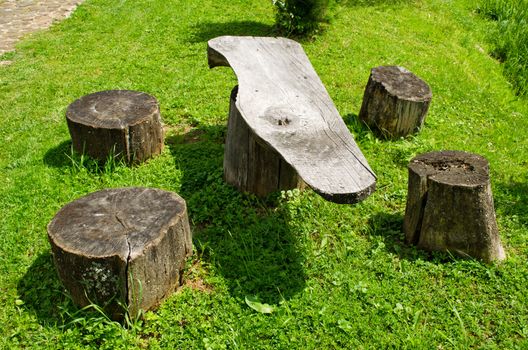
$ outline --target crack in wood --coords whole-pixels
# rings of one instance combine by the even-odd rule
[[[131,244],[129,238],[129,234],[131,231],[130,227],[126,224],[124,220],[120,218],[119,213],[121,212],[116,212],[114,215],[115,218],[121,225],[125,230],[125,239],[128,249],[127,257],[126,258],[124,283],[125,295],[126,299],[128,299],[129,293],[129,269],[131,258]],[[130,300],[124,300],[127,305],[130,303]]]

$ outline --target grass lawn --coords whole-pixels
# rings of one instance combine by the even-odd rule
[[[362,203],[352,206],[329,203],[311,191],[290,191],[262,200],[238,192],[222,182],[222,162],[229,94],[237,79],[229,68],[207,69],[206,40],[221,35],[273,35],[274,14],[271,1],[251,0],[218,1],[150,0],[127,1],[87,0],[66,20],[21,42],[15,52],[2,56],[14,63],[0,67],[0,213],[0,348],[189,349],[291,349],[366,348],[458,349],[463,348],[528,349],[528,109],[526,99],[519,98],[503,75],[500,63],[490,57],[486,36],[492,25],[478,16],[472,0],[371,1],[369,5],[336,4],[331,25],[314,40],[302,45],[378,178],[377,191]],[[187,262],[186,285],[143,319],[122,327],[97,313],[77,310],[64,291],[54,269],[45,226],[63,205],[95,190],[124,186],[146,186],[175,191],[187,200],[194,237],[195,256]],[[478,153],[489,159],[497,219],[508,259],[501,265],[488,265],[443,254],[427,254],[403,243],[402,226],[406,198],[408,161],[419,153],[450,148]],[[67,105],[85,94],[108,89],[129,89],[147,92],[158,98],[167,131],[164,153],[145,164],[131,168],[114,163],[102,168],[73,154],[65,119]],[[431,84],[433,99],[424,129],[416,136],[395,141],[380,141],[356,120],[371,67],[396,64],[407,68]],[[271,314],[258,313],[245,300],[255,298],[274,307]]]

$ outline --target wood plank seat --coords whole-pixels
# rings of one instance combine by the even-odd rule
[[[259,157],[260,152],[251,151],[252,145],[246,146],[247,137],[240,137],[240,132],[232,130],[240,123],[230,120],[238,113],[261,149],[276,153],[281,162],[275,169],[295,173],[316,192],[326,199],[338,203],[355,203],[364,199],[375,190],[376,177],[349,131],[300,44],[287,38],[222,36],[208,41],[208,61],[211,68],[218,66],[231,66],[238,78],[239,88],[233,91],[234,103],[231,107],[224,163],[225,180],[243,190],[253,191],[243,184],[248,182],[247,174],[251,172],[261,177],[270,177],[267,162],[251,160]],[[230,157],[236,157],[232,151],[250,148],[249,155],[237,155],[244,161],[234,160],[238,168],[229,176]],[[276,187],[270,186],[268,192],[283,188],[282,184],[296,184],[290,179],[286,181],[278,174]],[[251,167],[261,167],[256,170]]]

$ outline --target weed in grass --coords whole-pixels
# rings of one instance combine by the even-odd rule
[[[329,5],[329,0],[273,0],[273,4],[276,9],[276,24],[279,30],[288,36],[291,35],[303,37],[312,35],[320,29],[322,23],[325,22]]]

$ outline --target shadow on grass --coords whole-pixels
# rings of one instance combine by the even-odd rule
[[[403,215],[399,213],[396,214],[392,213],[378,212],[369,219],[368,225],[369,229],[369,235],[378,237],[379,241],[383,242],[382,246],[374,247],[375,248],[382,249],[388,252],[396,255],[403,259],[410,261],[423,260],[434,260],[440,262],[444,262],[453,261],[453,256],[446,253],[436,252],[432,253],[418,249],[418,248],[405,242],[405,235],[403,231]]]
[[[225,35],[240,36],[274,36],[276,33],[274,26],[254,21],[232,21],[227,23],[217,22],[203,22],[196,25],[192,28],[189,39],[190,43],[196,43],[205,42],[216,37]]]
[[[22,308],[35,314],[40,324],[53,326],[58,324],[62,324],[63,320],[64,310],[67,309],[75,310],[70,300],[64,293],[62,284],[57,275],[52,256],[50,252],[46,252],[39,255],[33,262],[25,274],[19,281],[17,286],[19,297],[23,302]]]
[[[298,252],[296,236],[290,231],[288,210],[280,205],[273,196],[263,200],[240,192],[223,182],[223,136],[226,127],[212,126],[214,127],[201,127],[182,135],[168,136],[167,141],[168,147],[182,173],[180,194],[186,199],[194,235],[193,239],[199,255],[226,279],[231,294],[242,299],[246,296],[259,296],[262,301],[269,303],[278,303],[282,298],[289,299],[305,286],[305,274],[302,266],[303,256]]]
[[[358,114],[354,113],[349,113],[344,115],[343,116],[343,120],[349,129],[354,133],[355,137],[359,140],[366,138],[371,138],[374,136],[372,130],[363,122],[359,118]]]
[[[71,169],[76,171],[83,170],[94,175],[107,174],[113,172],[118,167],[128,167],[128,166],[123,159],[109,155],[107,159],[103,161],[91,158],[87,155],[81,155],[72,150],[72,143],[70,139],[62,142],[58,145],[48,150],[43,157],[43,161],[47,166],[62,169]]]
[[[71,154],[72,156],[72,147],[71,149],[72,144],[71,140],[65,140],[58,145],[52,148],[47,151],[43,158],[44,163],[49,166],[59,168],[67,167],[72,165]]]
[[[508,216],[517,216],[520,224],[528,227],[528,175],[523,181],[519,181],[506,183],[498,183],[494,189],[495,204],[498,211]],[[500,193],[500,196],[496,195]]]
[[[358,7],[379,6],[391,6],[398,5],[411,4],[415,2],[415,0],[345,0],[341,2],[344,6],[351,7]]]

